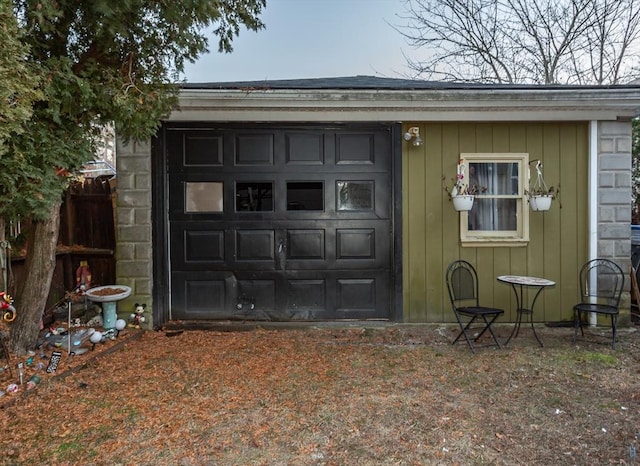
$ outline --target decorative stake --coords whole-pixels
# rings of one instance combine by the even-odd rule
[[[72,353],[71,352],[71,312],[72,304],[70,299],[69,298],[68,305],[68,330],[67,328],[68,336],[68,354]]]

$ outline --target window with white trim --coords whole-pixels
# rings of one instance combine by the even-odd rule
[[[529,240],[529,217],[525,195],[526,184],[528,180],[528,153],[462,153],[461,160],[468,168],[469,186],[477,185],[479,190],[471,210],[460,214],[461,242],[463,246],[525,246]]]

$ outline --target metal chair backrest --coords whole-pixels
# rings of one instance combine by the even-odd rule
[[[454,309],[464,302],[468,303],[474,306],[478,306],[479,304],[477,273],[473,265],[466,261],[462,260],[458,260],[451,263],[447,269],[446,276],[447,285],[451,302]]]
[[[631,255],[631,262],[634,269],[638,270],[640,267],[640,249],[634,249]]]
[[[582,302],[586,303],[588,302],[606,304],[618,308],[625,281],[625,277],[620,266],[616,263],[608,259],[596,258],[585,263],[580,270],[580,289]]]

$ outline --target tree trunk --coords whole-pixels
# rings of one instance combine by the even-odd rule
[[[27,349],[34,347],[38,337],[42,315],[45,308],[56,263],[56,249],[59,229],[61,201],[57,201],[51,207],[48,220],[33,222],[27,243],[27,255],[24,273],[22,280],[18,287],[14,305],[17,310],[16,318],[11,327],[10,343],[11,349],[17,355],[24,355]]]
[[[8,285],[6,276],[5,271],[7,270],[8,264],[10,260],[9,254],[4,255],[4,253],[9,252],[4,247],[6,239],[5,224],[4,218],[0,216],[0,248],[3,248],[4,250],[0,252],[0,291],[8,291]]]

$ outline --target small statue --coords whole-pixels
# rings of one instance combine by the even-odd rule
[[[13,301],[12,297],[5,292],[0,292],[0,310],[2,313],[2,320],[7,322],[11,322],[15,319],[16,315],[16,308],[12,305]]]
[[[103,324],[103,319],[101,314],[98,314],[93,317],[87,321],[86,325],[89,327],[101,327],[105,324]]]
[[[135,303],[135,312],[130,315],[130,327],[140,328],[140,324],[144,323],[145,321],[144,313],[146,308],[146,304],[141,304]]]
[[[81,260],[79,266],[76,270],[76,289],[80,294],[84,294],[85,291],[91,288],[92,274],[89,266],[87,260]]]

